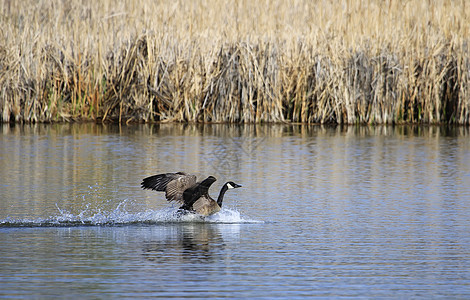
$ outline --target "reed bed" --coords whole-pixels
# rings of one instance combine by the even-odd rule
[[[1,0],[0,8],[0,122],[49,122],[82,120],[132,122],[285,122],[359,124],[439,123],[470,124],[470,54],[469,50],[470,8],[465,1],[428,0],[390,1],[375,0],[315,1],[304,0],[236,1],[198,0],[194,1],[112,0],[95,1],[39,0]]]

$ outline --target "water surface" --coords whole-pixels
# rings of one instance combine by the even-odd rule
[[[80,296],[88,298],[131,297],[267,298],[344,297],[428,298],[470,298],[470,143],[468,127],[335,127],[284,125],[233,126],[225,125],[153,125],[107,126],[91,124],[50,125],[15,126],[5,125],[0,126],[0,297],[23,297]],[[242,184],[244,188],[228,191],[221,212],[206,219],[192,215],[181,217],[175,214],[177,207],[165,202],[163,194],[140,189],[141,179],[159,172],[186,171],[202,177],[212,175],[219,179],[210,190],[214,198],[224,182],[230,180]]]

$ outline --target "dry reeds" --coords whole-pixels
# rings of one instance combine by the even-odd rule
[[[225,2],[212,0],[180,1],[125,0],[119,1],[3,0],[0,4],[0,122],[47,122],[77,120],[111,121],[261,122],[291,122],[357,124],[436,123],[470,124],[470,60],[469,49],[470,9],[465,1],[428,0],[392,1],[367,0],[330,2],[301,0],[297,1],[276,0],[263,2],[242,0]]]

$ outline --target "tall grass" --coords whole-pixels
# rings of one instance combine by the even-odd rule
[[[96,1],[38,0],[1,0],[0,8],[0,122],[45,122],[83,120],[130,122],[134,121],[245,122],[291,122],[357,124],[438,123],[470,124],[470,56],[469,52],[470,6],[464,1],[429,0],[389,1],[376,0],[312,1],[305,0],[235,1],[199,0],[195,1],[111,0]]]

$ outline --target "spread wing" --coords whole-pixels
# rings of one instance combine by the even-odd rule
[[[196,184],[196,176],[188,174],[181,172],[171,173],[160,174],[152,176],[146,178],[142,181],[141,185],[143,189],[149,189],[157,191],[164,191],[167,201],[174,201],[184,203],[183,196],[184,191],[189,188]]]

